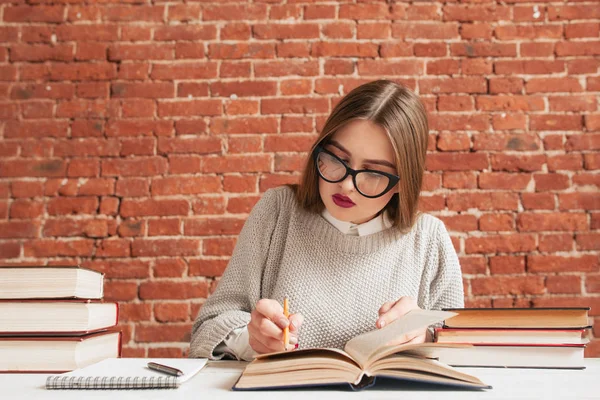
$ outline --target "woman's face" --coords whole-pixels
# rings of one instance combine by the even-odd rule
[[[351,168],[358,170],[372,170],[397,175],[396,166],[393,148],[384,128],[368,120],[353,120],[334,133],[323,147],[342,160]],[[366,198],[355,189],[351,174],[338,183],[329,183],[319,176],[319,190],[320,196],[325,206],[332,216],[339,220],[360,224],[368,221],[375,217],[386,205],[397,190],[397,186],[380,197],[374,198]]]

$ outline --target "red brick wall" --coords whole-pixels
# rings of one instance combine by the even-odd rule
[[[600,202],[597,189],[600,183],[599,40],[600,7],[598,1],[542,2],[439,2],[287,0],[156,2],[7,0],[2,2],[0,34],[0,262],[5,263],[75,263],[106,272],[106,299],[120,301],[126,356],[181,356],[185,351],[193,318],[224,268],[248,211],[267,188],[296,180],[306,152],[339,96],[362,82],[384,77],[401,81],[421,95],[431,114],[431,144],[421,208],[444,219],[461,258],[468,306],[592,306],[595,336],[600,338]],[[600,355],[600,339],[592,340],[586,355]]]

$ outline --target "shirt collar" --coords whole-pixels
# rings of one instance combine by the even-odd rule
[[[389,228],[393,225],[393,223],[390,218],[387,211],[382,212],[372,219],[362,224],[354,224],[350,222],[339,220],[332,216],[330,212],[325,208],[322,213],[323,218],[344,234],[354,236],[365,236],[379,232]]]

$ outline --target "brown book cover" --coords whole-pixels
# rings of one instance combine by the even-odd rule
[[[443,310],[453,312],[458,314],[444,321],[444,328],[533,328],[556,329],[584,329],[590,327],[588,319],[588,315],[589,307],[565,307],[561,308],[449,308]]]

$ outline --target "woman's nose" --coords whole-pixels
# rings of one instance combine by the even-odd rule
[[[348,176],[339,183],[341,188],[345,191],[348,192],[355,190],[353,180],[351,175],[349,174]]]

